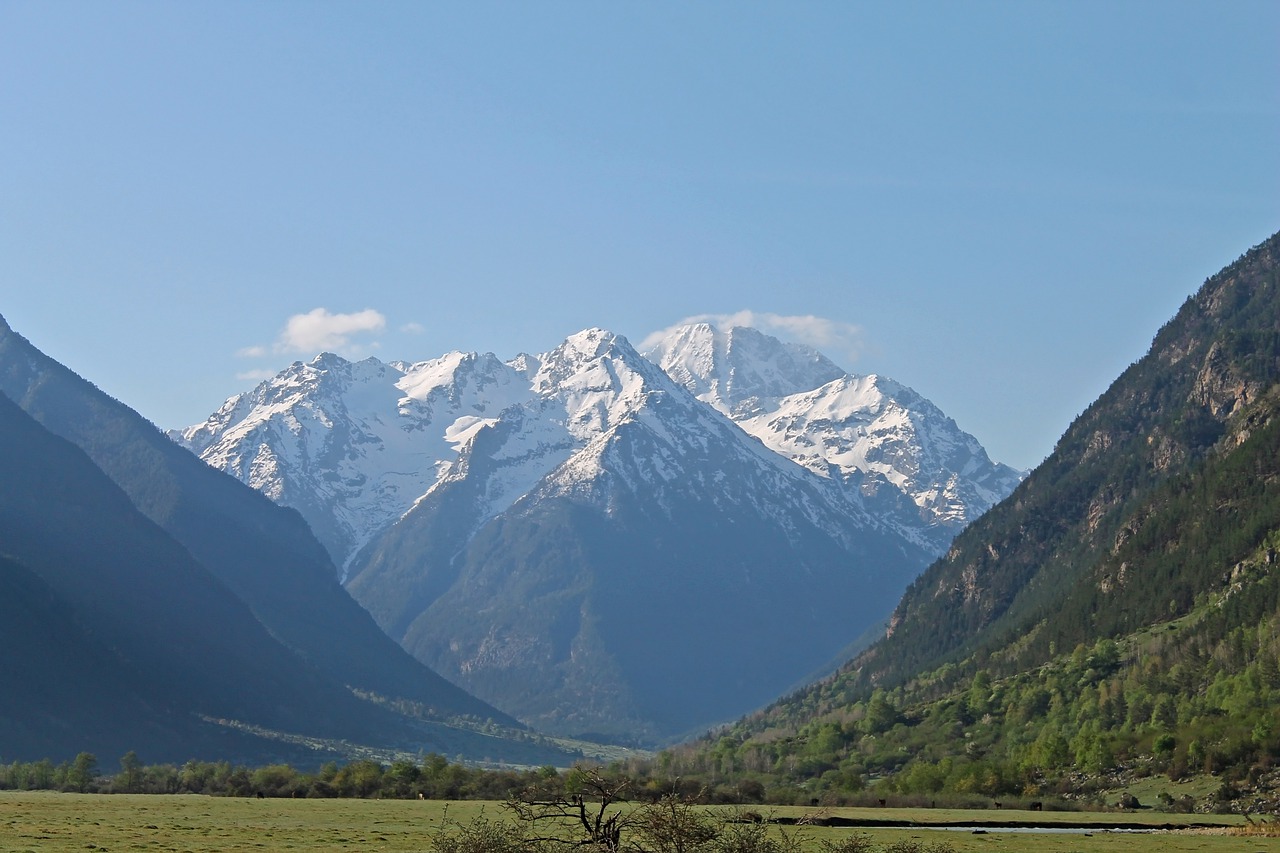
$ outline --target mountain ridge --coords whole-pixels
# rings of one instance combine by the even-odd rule
[[[596,327],[576,333],[548,352],[501,361],[491,354],[453,353],[426,362],[351,362],[329,355],[295,365],[226,405],[203,424],[169,434],[211,463],[286,502],[297,491],[311,494],[294,503],[315,529],[343,529],[356,507],[373,507],[360,529],[329,539],[348,588],[389,634],[432,668],[537,726],[570,735],[640,732],[649,740],[669,738],[761,703],[823,665],[885,615],[898,592],[950,535],[884,478],[878,497],[862,480],[820,474],[748,432],[618,335]],[[779,607],[814,629],[811,649],[774,624],[772,637],[792,654],[791,671],[762,641],[721,622],[720,629],[771,662],[758,687],[724,684],[725,702],[705,701],[684,717],[649,694],[669,696],[649,663],[629,651],[645,629],[601,599],[636,594],[652,620],[660,591],[641,579],[663,564],[681,565],[689,576],[664,580],[704,603],[710,591],[688,587],[700,573],[734,587],[735,607],[773,625],[763,601],[797,599]],[[739,331],[733,374],[723,387],[757,403],[770,393],[769,406],[847,375],[821,354],[750,331]],[[360,493],[387,481],[388,470],[401,478],[383,503],[342,505],[344,489]],[[681,629],[704,648],[696,658],[709,667],[711,642],[690,610]],[[535,576],[540,615],[513,592]],[[824,588],[855,604],[821,603]],[[462,613],[481,613],[478,624],[463,624]],[[756,554],[733,540],[754,540]]]
[[[236,592],[285,643],[344,684],[364,687],[389,697],[410,699],[462,713],[514,722],[413,662],[385,637],[337,582],[336,571],[297,512],[281,506],[233,479],[211,471],[135,412],[44,354],[7,326],[0,338],[0,390],[53,432],[82,448],[130,497],[143,513],[169,532]]]
[[[8,560],[7,579],[37,597],[33,609],[45,612],[54,622],[74,625],[65,645],[119,679],[110,692],[139,718],[121,720],[108,711],[76,749],[104,741],[119,743],[127,731],[154,731],[135,748],[165,750],[169,758],[182,742],[206,751],[218,736],[200,717],[250,720],[267,728],[299,731],[325,738],[351,738],[362,730],[375,737],[388,737],[395,724],[390,714],[360,702],[274,641],[246,605],[156,524],[142,515],[124,493],[79,448],[47,431],[5,396],[0,394],[0,468],[6,487],[0,499],[0,547]],[[54,695],[66,689],[63,672],[41,665],[51,650],[30,644],[25,636],[8,636],[5,667],[25,666],[33,680],[10,684],[6,690],[20,696]],[[56,720],[81,720],[85,709],[53,707],[39,701],[33,709],[10,709],[11,725],[57,737],[48,720],[32,720],[32,710]],[[46,741],[34,736],[34,742],[10,743],[8,749],[32,749]],[[299,706],[289,698],[308,697],[312,704]],[[62,732],[62,745],[75,733]],[[95,674],[89,683],[99,683],[104,676]]]
[[[437,484],[358,561],[349,588],[389,632],[425,662],[499,704],[516,702],[522,718],[560,733],[670,737],[767,698],[797,676],[750,631],[750,614],[767,623],[767,609],[801,612],[775,602],[796,577],[811,570],[829,589],[850,596],[860,587],[863,601],[843,610],[857,619],[876,618],[923,554],[879,529],[868,515],[854,523],[846,500],[830,486],[752,440],[714,410],[702,405],[620,337],[601,330],[585,330],[538,359],[531,385],[540,395],[522,407],[511,407],[470,436]],[[828,606],[805,651],[794,640],[779,643],[805,666],[817,666],[851,639],[838,610]],[[711,647],[735,660],[745,656],[710,640],[704,621],[760,658],[756,686],[708,674]],[[738,591],[724,595],[744,617],[740,626],[706,616],[708,585],[736,571]],[[651,652],[657,642],[644,623],[663,624],[695,646],[652,658],[634,652],[639,636]],[[802,585],[793,595],[810,622],[822,596]],[[698,663],[709,699],[694,700],[687,687],[697,681],[690,662]],[[845,564],[874,554],[883,574]],[[675,707],[665,680],[683,690],[685,708]],[[765,585],[753,601],[742,580]],[[735,541],[759,537],[755,554]],[[512,477],[530,486],[510,489]],[[487,498],[498,493],[502,512]]]

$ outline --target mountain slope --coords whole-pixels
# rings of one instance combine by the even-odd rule
[[[140,675],[104,649],[78,623],[73,609],[39,576],[11,558],[0,556],[0,621],[4,642],[0,649],[0,717],[0,737],[8,760],[45,757],[67,758],[85,750],[101,756],[118,756],[143,744],[151,756],[166,757],[197,740],[198,720],[170,720],[144,700]],[[118,709],[117,713],[103,714],[99,707]]]
[[[878,517],[895,524],[904,535],[941,554],[957,531],[1006,496],[1021,480],[1018,471],[991,461],[979,443],[916,391],[881,376],[850,376],[819,353],[799,345],[784,343],[753,329],[738,327],[723,330],[701,323],[673,329],[646,349],[646,355],[702,400],[714,406],[771,449],[821,475],[841,482],[850,493],[862,496]]]
[[[987,515],[958,538],[948,555],[914,583],[895,612],[893,633],[868,662],[895,658],[922,663],[971,648],[1000,630],[1017,633],[1050,618],[1027,652],[1043,655],[1049,644],[1081,635],[1061,608],[1063,599],[1108,575],[1123,575],[1114,559],[1126,542],[1140,532],[1155,509],[1150,503],[1153,490],[1172,478],[1191,474],[1212,454],[1230,453],[1248,437],[1251,426],[1239,418],[1269,419],[1266,399],[1280,375],[1280,293],[1277,286],[1280,237],[1273,237],[1209,280],[1156,336],[1149,353],[1131,367],[1071,425],[1051,455],[1000,510]],[[1131,607],[1143,599],[1137,589],[1116,596],[1081,625],[1090,633],[1132,629],[1148,621],[1187,611],[1199,589],[1166,577],[1158,609]],[[1113,608],[1126,609],[1129,615],[1111,624]],[[1119,593],[1126,588],[1122,578],[1110,586]]]
[[[392,715],[359,701],[274,641],[247,607],[162,530],[140,514],[126,496],[79,449],[49,433],[0,394],[0,540],[6,586],[16,595],[5,607],[24,601],[31,607],[3,625],[5,669],[22,677],[6,684],[7,727],[18,732],[18,744],[6,744],[7,756],[19,748],[50,750],[26,755],[73,754],[97,741],[120,744],[128,732],[139,738],[130,748],[164,751],[165,759],[185,757],[174,750],[208,748],[209,734],[198,717],[235,719],[269,728],[332,738],[366,736],[391,740],[397,736]],[[109,684],[100,699],[120,701],[119,705],[98,706],[98,695],[88,692],[105,681]],[[76,730],[90,708],[99,720],[82,733]],[[62,625],[53,643],[35,642],[35,638]],[[58,702],[77,692],[80,698],[64,708]],[[31,704],[12,707],[16,696]]]
[[[833,485],[772,453],[687,392],[617,335],[590,329],[525,365],[535,397],[523,406],[511,406],[470,434],[435,486],[354,564],[350,590],[407,649],[479,694],[552,731],[653,739],[673,736],[759,704],[824,663],[874,621],[924,559],[925,554],[852,505]]]
[[[918,395],[885,379],[849,377],[822,355],[743,328],[725,334],[691,326],[662,341],[656,364],[604,329],[584,330],[547,353],[501,362],[492,355],[453,353],[422,363],[349,362],[329,353],[298,364],[227,403],[204,423],[170,435],[211,464],[299,511],[325,539],[349,589],[389,634],[430,667],[524,720],[557,732],[660,739],[731,716],[821,670],[880,619],[907,580],[950,541],[958,524],[1011,488],[1018,475],[989,461],[979,445]],[[642,650],[655,642],[641,623],[662,624],[665,607],[696,654],[668,650],[661,663]],[[717,657],[765,662],[748,678],[740,667],[719,667]],[[712,620],[710,611],[717,587],[727,615]],[[673,694],[701,679],[678,710]],[[784,619],[808,626],[797,637]]]
[[[1241,797],[1242,808],[1271,810],[1280,802],[1280,775],[1272,772],[1280,741],[1273,710],[1280,699],[1280,323],[1280,233],[1256,247],[1207,282],[1157,334],[1151,348],[1069,427],[1052,454],[1010,497],[960,534],[947,554],[913,582],[894,613],[889,634],[834,675],[735,725],[716,746],[720,760],[750,762],[762,750],[779,766],[802,756],[839,790],[852,791],[874,772],[884,793],[981,792],[991,796],[1056,791],[1079,795],[1157,773],[1175,782],[1198,773],[1214,773],[1212,801],[1166,805],[1215,809]],[[705,765],[708,746],[689,751],[680,773]]]
[[[275,637],[338,683],[391,698],[415,701],[443,716],[462,715],[513,722],[416,662],[385,636],[337,582],[335,569],[300,517],[233,479],[217,472],[171,442],[150,423],[32,346],[0,319],[0,390],[49,430],[78,446],[125,492],[140,511],[169,534],[245,602]]]

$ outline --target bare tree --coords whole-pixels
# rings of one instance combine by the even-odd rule
[[[632,787],[631,780],[624,778],[609,778],[595,768],[575,768],[566,779],[565,792],[552,792],[540,787],[530,788],[508,801],[505,805],[525,825],[546,829],[535,829],[529,840],[540,843],[613,853],[623,850],[622,832],[634,823],[634,817],[617,805],[625,801]]]

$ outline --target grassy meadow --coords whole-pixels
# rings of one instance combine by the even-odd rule
[[[92,795],[0,791],[0,853],[64,851],[302,851],[430,851],[432,837],[449,820],[465,822],[482,813],[493,819],[506,814],[500,803],[337,799],[248,799],[182,795]],[[958,853],[974,851],[1017,851],[1021,853],[1178,853],[1196,851],[1252,851],[1280,853],[1280,837],[1228,836],[1226,826],[1241,824],[1239,817],[1154,814],[1104,814],[882,809],[778,809],[770,812],[773,817],[825,815],[876,820],[912,820],[922,827],[853,829],[820,827],[795,827],[784,830],[817,844],[821,838],[836,841],[854,832],[865,832],[881,847],[912,839],[926,845],[945,841]],[[1089,834],[1021,833],[929,830],[922,825],[999,819],[1044,821],[1117,821],[1183,825],[1211,820],[1221,828],[1142,834],[1095,831]]]

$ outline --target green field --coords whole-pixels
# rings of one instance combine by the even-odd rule
[[[180,795],[93,795],[0,791],[0,853],[15,851],[273,851],[430,851],[432,836],[447,818],[464,822],[482,813],[494,819],[506,814],[499,803],[380,800],[263,800]],[[837,839],[852,832],[866,832],[881,846],[912,837],[926,843],[947,842],[957,851],[1016,851],[1024,853],[1090,853],[1095,850],[1122,853],[1180,853],[1184,851],[1252,851],[1280,853],[1280,838],[1244,838],[1225,835],[1227,825],[1239,825],[1240,818],[1189,815],[1043,812],[877,809],[780,809],[768,811],[774,817],[829,816],[873,820],[908,820],[923,824],[992,820],[1095,821],[1120,820],[1153,824],[1216,821],[1225,828],[1137,834],[1094,831],[1091,835],[1069,834],[943,831],[918,827],[858,829],[799,827],[786,830],[807,839]]]

